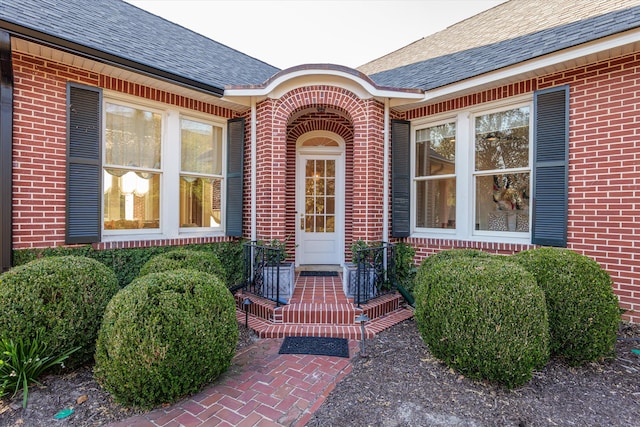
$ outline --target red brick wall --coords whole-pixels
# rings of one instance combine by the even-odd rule
[[[614,289],[619,298],[621,307],[627,311],[625,318],[640,323],[640,144],[640,54],[636,53],[529,80],[409,111],[406,116],[409,120],[445,111],[464,108],[540,89],[566,84],[570,85],[569,201],[568,224],[568,248],[593,258],[609,272],[614,282]],[[513,253],[529,247],[520,245],[491,244],[433,239],[407,239],[418,248],[418,260],[436,251],[453,247],[471,247],[499,253]]]
[[[171,105],[229,118],[233,117],[233,111],[178,95],[113,78],[19,52],[13,50],[12,59],[14,70],[13,167],[13,249],[54,247],[64,244],[65,230],[66,152],[66,83],[71,81],[112,90]],[[191,238],[181,239],[100,244],[96,248],[115,247],[130,247],[175,244],[200,243],[221,240],[220,238]]]

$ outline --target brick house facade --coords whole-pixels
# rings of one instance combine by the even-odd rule
[[[54,23],[46,14],[38,15],[39,0],[29,0],[24,6],[35,12],[28,16],[11,4],[0,9],[1,92],[0,137],[2,172],[2,271],[11,267],[11,251],[86,243],[102,249],[217,242],[235,239],[285,239],[295,264],[342,264],[350,259],[350,245],[356,241],[406,241],[417,249],[416,262],[442,249],[465,247],[506,254],[546,244],[566,247],[594,258],[609,272],[627,320],[640,322],[640,148],[640,7],[632,1],[581,20],[431,58],[400,62],[394,67],[366,73],[334,65],[303,65],[282,71],[166,22],[167,31],[208,46],[210,58],[227,58],[224,67],[202,54],[172,62],[170,55],[154,55],[154,36],[137,40],[140,58],[107,37],[97,46],[91,44],[91,34],[78,31],[72,40],[63,31],[81,17],[88,20],[94,10],[76,10],[66,1],[68,20]],[[86,126],[96,131],[97,157],[77,163],[94,165],[98,197],[84,199],[84,176],[73,182],[74,130],[80,129],[71,117],[82,108],[70,101],[77,91],[96,95],[95,123]],[[137,155],[109,132],[132,117],[146,117],[147,124],[122,131],[122,135],[146,129]],[[114,0],[90,5],[161,25],[153,17],[126,3]],[[205,128],[214,154],[204,151],[188,166],[183,148],[188,137],[197,142]],[[561,36],[577,41],[555,48],[540,49],[540,40]],[[143,179],[143,190],[125,191],[124,175]],[[86,208],[92,219],[79,225],[80,234],[73,235],[75,214]],[[487,11],[497,15],[516,0]],[[619,26],[593,32],[611,20]],[[118,196],[116,201],[106,202],[109,190]],[[558,115],[562,116],[550,129],[547,124]],[[545,167],[557,168],[547,177]],[[488,56],[495,64],[480,61]],[[114,155],[115,146],[125,154]]]

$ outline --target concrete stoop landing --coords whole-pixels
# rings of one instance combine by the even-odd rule
[[[356,319],[360,314],[366,314],[371,320],[365,323],[365,338],[371,338],[383,330],[412,317],[414,311],[402,306],[402,297],[396,293],[378,297],[358,307],[343,294],[341,274],[335,277],[300,276],[297,272],[294,292],[288,304],[277,307],[275,302],[252,294],[238,292],[235,296],[238,322],[244,324],[247,318],[243,301],[248,296],[252,302],[248,307],[248,326],[256,332],[260,338],[282,338],[288,336],[305,336],[334,337],[361,340],[362,335],[362,326]]]

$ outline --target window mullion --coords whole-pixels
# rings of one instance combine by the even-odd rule
[[[180,148],[180,116],[179,112],[173,110],[167,112],[163,136],[163,169],[162,184],[163,192],[161,196],[163,201],[162,210],[164,220],[162,225],[164,233],[171,238],[177,238],[179,234],[179,210],[178,208],[180,195],[179,190],[180,161],[181,157]]]

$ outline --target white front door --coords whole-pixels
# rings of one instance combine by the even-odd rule
[[[320,153],[306,154],[301,151],[298,156],[297,168],[296,223],[297,230],[296,239],[297,245],[296,259],[298,265],[323,264],[342,264],[344,256],[343,244],[344,226],[344,165],[342,153]]]

